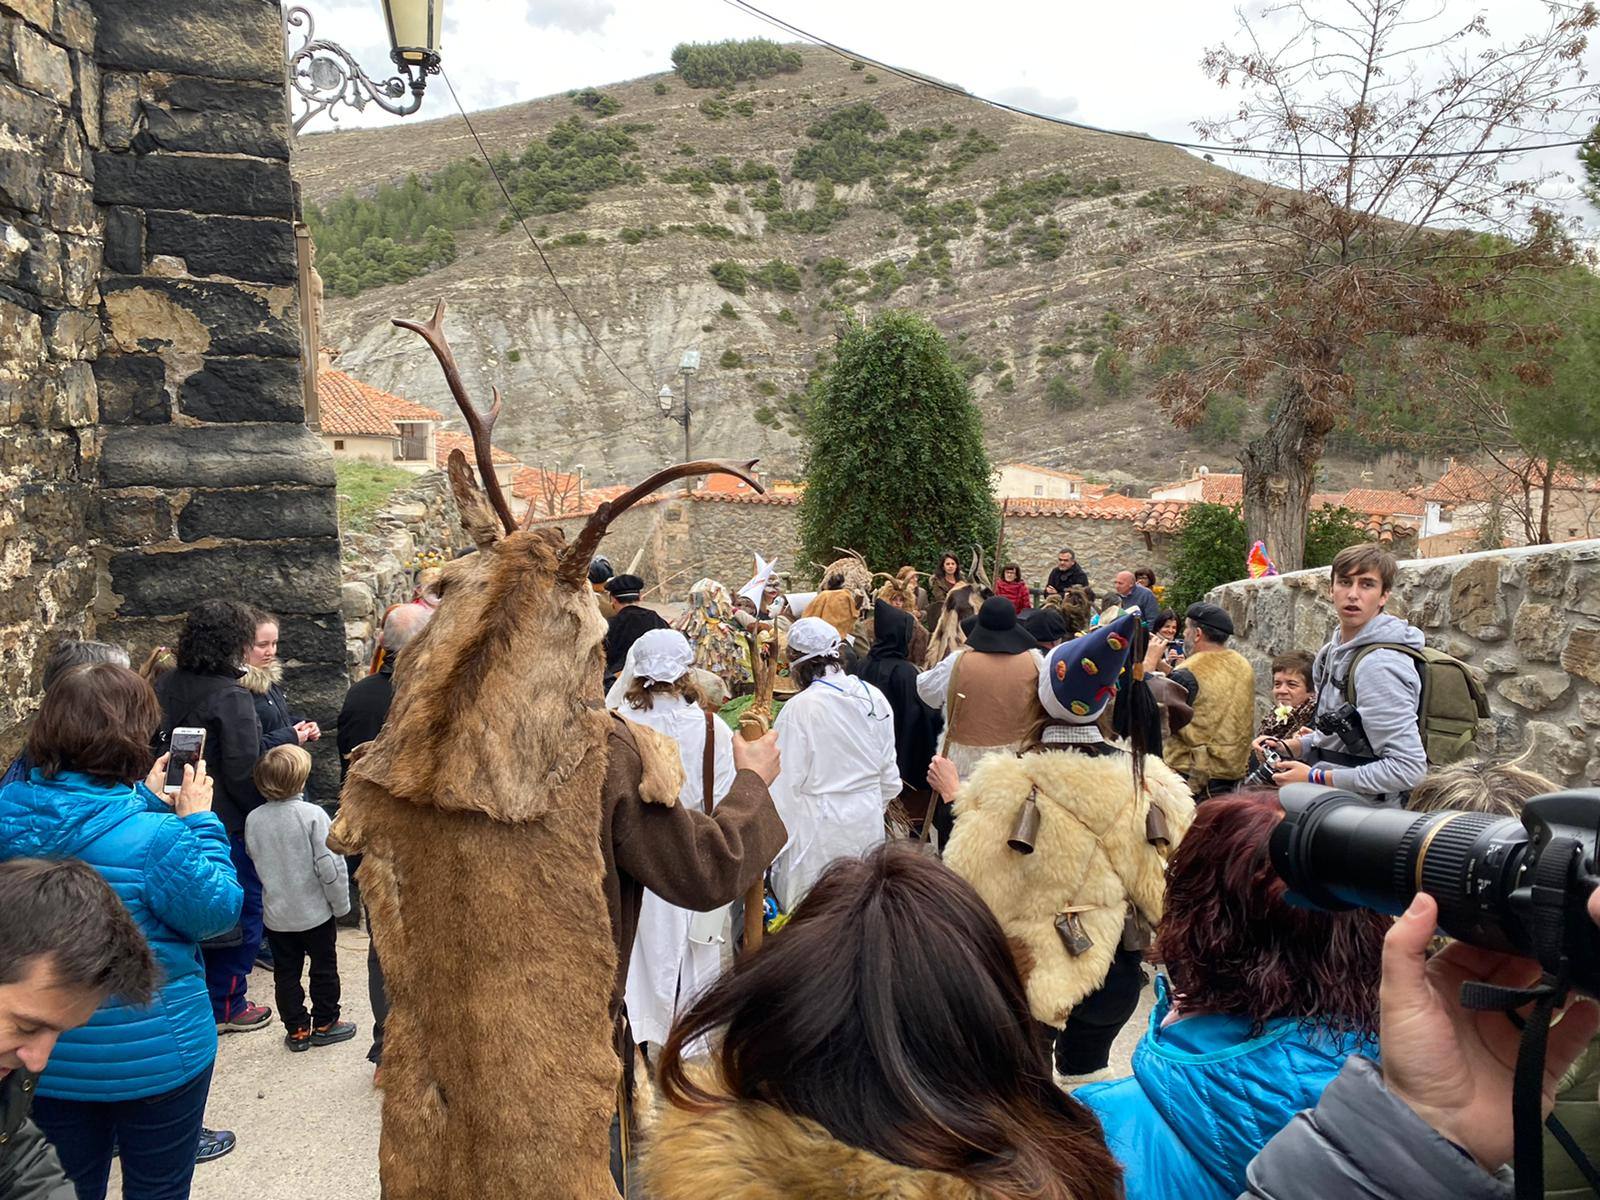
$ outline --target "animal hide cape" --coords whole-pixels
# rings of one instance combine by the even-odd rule
[[[342,853],[364,855],[359,877],[391,1004],[385,1033],[380,1171],[386,1200],[479,1200],[490,1197],[596,1200],[616,1196],[603,1154],[620,1074],[609,1006],[617,965],[599,834],[612,717],[598,706],[599,649],[604,627],[592,592],[551,586],[560,545],[539,532],[517,532],[445,567],[445,601],[396,662],[394,700],[382,734],[353,760],[329,842]],[[651,730],[630,725],[644,764],[643,798],[670,805],[681,788],[682,770],[675,746]],[[592,708],[579,679],[595,692]]]
[[[1128,756],[1120,754],[1094,757],[1070,749],[1016,756],[997,752],[983,758],[954,801],[955,826],[944,857],[947,864],[971,883],[992,910],[1007,934],[1031,954],[1034,965],[1025,982],[1031,1010],[1036,1019],[1060,1029],[1073,1007],[1102,985],[1122,937],[1127,905],[1130,900],[1151,924],[1159,923],[1164,903],[1165,857],[1146,839],[1146,817],[1153,804],[1165,815],[1173,847],[1192,823],[1194,806],[1185,782],[1157,758],[1145,756],[1145,793],[1136,796]],[[1032,855],[1013,851],[1007,843],[1024,803],[1035,790],[1040,822]],[[1076,957],[1066,950],[1054,921],[1067,907],[1084,907],[1079,918],[1093,945]]]
[[[837,1200],[985,1200],[990,1195],[953,1175],[903,1166],[837,1140],[812,1121],[787,1115],[768,1105],[742,1102],[701,1113],[663,1105],[652,1125],[642,1160],[646,1194],[652,1200]]]

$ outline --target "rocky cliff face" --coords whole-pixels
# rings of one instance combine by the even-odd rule
[[[1129,436],[1155,421],[1137,382],[1120,397],[1094,382],[1094,364],[1141,290],[1215,250],[1216,239],[1181,201],[1182,189],[1224,173],[1184,152],[1024,120],[808,49],[800,72],[742,85],[721,99],[670,74],[604,87],[622,109],[597,120],[564,95],[474,115],[490,153],[516,152],[570,118],[631,132],[645,179],[593,194],[581,210],[530,218],[559,277],[602,344],[640,387],[635,389],[604,359],[555,288],[520,229],[497,230],[497,213],[478,229],[457,232],[458,260],[420,279],[327,300],[323,340],[342,349],[339,366],[382,388],[452,411],[440,374],[418,341],[388,325],[391,315],[424,315],[437,295],[452,305],[447,326],[470,388],[487,403],[490,384],[501,385],[508,405],[495,439],[528,463],[584,467],[596,482],[635,477],[681,452],[682,429],[657,415],[653,396],[664,382],[682,394],[676,365],[687,348],[702,350],[702,369],[691,383],[695,452],[761,457],[779,475],[801,466],[793,405],[844,312],[914,306],[946,330],[984,407],[992,453],[1157,479],[1170,477],[1189,444],[1184,435]],[[475,152],[466,127],[458,118],[300,138],[294,170],[310,204],[435,170]],[[835,188],[833,202],[849,210],[817,232],[818,182],[818,151],[837,148],[812,132],[829,115],[865,102],[886,126],[861,135],[872,143],[915,143],[912,160]],[[753,272],[775,260],[799,269],[798,280],[730,292],[711,277],[710,265],[725,259]],[[716,158],[776,170],[776,181],[717,182]],[[1193,451],[1191,461],[1225,461],[1230,453]]]

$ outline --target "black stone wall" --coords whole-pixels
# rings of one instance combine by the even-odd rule
[[[0,497],[14,472],[32,498],[27,522],[34,564],[25,575],[0,568],[0,658],[10,641],[21,645],[32,668],[54,628],[90,629],[139,653],[174,638],[185,610],[201,597],[233,597],[279,614],[290,702],[330,729],[344,690],[338,539],[332,461],[304,423],[294,218],[279,6],[274,0],[0,0],[0,103],[0,130],[25,136],[37,152],[13,157],[0,137],[0,390],[12,365],[14,401],[0,391]],[[0,736],[27,714],[32,674],[0,667],[9,707],[0,714]],[[337,783],[330,736],[318,757],[318,795],[332,797]],[[45,613],[37,601],[44,583],[64,598]],[[0,516],[0,565],[13,561],[7,544],[7,514]],[[30,248],[13,254],[7,220]]]

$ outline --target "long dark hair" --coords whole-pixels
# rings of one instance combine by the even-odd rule
[[[252,609],[236,600],[204,600],[190,610],[176,647],[177,664],[181,669],[200,674],[237,675],[245,653],[254,640],[259,615]]]
[[[1269,840],[1283,813],[1275,791],[1212,798],[1202,805],[1168,865],[1165,912],[1151,956],[1167,966],[1181,1007],[1191,1011],[1224,1013],[1251,1018],[1253,1037],[1272,1019],[1293,1018],[1337,1032],[1376,1033],[1383,939],[1390,920],[1365,910],[1329,913],[1288,904],[1285,885],[1270,862]]]
[[[825,870],[783,931],[757,953],[743,957],[673,1025],[660,1062],[660,1085],[668,1102],[694,1112],[739,1103],[763,1104],[816,1122],[839,1141],[908,1167],[951,1174],[992,1196],[1052,1200],[1110,1200],[1121,1195],[1120,1173],[1093,1115],[1054,1085],[1012,952],[997,920],[969,884],[939,863],[891,842],[860,859],[839,859]],[[719,1090],[708,1090],[689,1079],[681,1058],[683,1047],[719,1030]]]
[[[943,562],[948,558],[956,562],[955,581],[964,581],[964,575],[959,557],[952,552],[945,550],[940,553],[936,561],[936,569],[933,576],[940,578],[944,577]]]

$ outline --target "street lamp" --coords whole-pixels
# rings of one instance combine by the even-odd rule
[[[673,395],[670,386],[664,384],[658,393],[657,400],[662,415],[681,424],[684,430],[684,462],[692,461],[691,444],[691,412],[689,396],[689,386],[690,376],[699,369],[700,355],[699,350],[689,350],[683,355],[679,368],[683,381],[684,392],[681,410],[674,412]],[[687,477],[684,482],[685,496],[692,492],[692,481]]]
[[[419,110],[428,75],[440,73],[439,47],[444,0],[381,0],[391,45],[391,59],[402,73],[380,82],[368,77],[350,54],[339,44],[315,38],[313,17],[304,6],[289,7],[283,19],[286,46],[297,35],[302,44],[287,56],[288,82],[301,99],[303,109],[292,125],[296,133],[314,116],[329,111],[341,102],[360,111],[370,102],[395,115],[406,116]],[[409,87],[411,99],[403,99]]]

